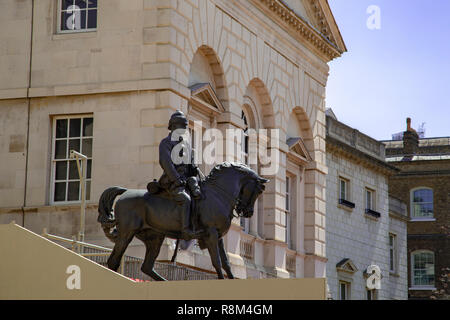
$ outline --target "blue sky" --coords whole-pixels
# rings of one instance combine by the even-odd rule
[[[412,126],[417,129],[421,123],[425,121],[426,137],[435,137],[450,136],[450,0],[328,0],[347,47],[348,51],[330,63],[330,74],[327,86],[327,107],[331,107],[340,121],[378,140],[391,139],[391,134],[406,130],[406,117],[412,117]],[[370,15],[366,11],[371,4],[380,7],[381,21],[380,30],[371,30],[365,25]]]

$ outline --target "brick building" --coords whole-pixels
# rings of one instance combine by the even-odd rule
[[[385,149],[382,143],[338,121],[332,111],[327,109],[327,163],[329,172],[327,176],[327,258],[327,278],[331,298],[340,300],[407,299],[406,222],[406,205],[400,201],[389,196],[388,178],[399,171],[385,161]],[[374,289],[367,285],[367,269],[373,265],[379,266],[381,273],[380,289]]]
[[[441,289],[449,293],[449,288],[443,288],[442,275],[449,273],[443,269],[450,268],[450,138],[420,138],[415,130],[410,127],[411,120],[407,118],[407,130],[403,133],[402,140],[392,141],[384,141],[386,148],[386,161],[395,166],[402,171],[389,178],[389,192],[407,204],[410,220],[408,224],[408,273],[409,299],[427,299],[434,294],[442,294]]]

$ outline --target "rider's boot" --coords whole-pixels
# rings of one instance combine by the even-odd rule
[[[195,200],[201,199],[201,191],[198,181],[195,177],[189,177],[187,181],[187,185],[192,196]]]
[[[189,214],[186,214],[183,220],[183,223],[181,233],[182,233],[181,236],[184,240],[190,240],[194,239],[197,235],[189,226]]]

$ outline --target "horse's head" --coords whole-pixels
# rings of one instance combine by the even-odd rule
[[[269,180],[258,176],[257,174],[253,174],[255,175],[245,180],[241,188],[239,196],[235,209],[237,213],[241,216],[245,218],[249,218],[253,215],[255,202],[258,197],[265,189],[265,183],[269,182]]]
[[[269,180],[263,178],[246,165],[239,163],[226,162],[220,164],[215,166],[207,178],[206,181],[212,185],[214,185],[224,192],[225,194],[229,193],[233,194],[230,200],[235,201],[234,209],[240,217],[250,218],[253,214],[254,210],[254,204],[259,195],[265,190],[265,183],[269,182]]]

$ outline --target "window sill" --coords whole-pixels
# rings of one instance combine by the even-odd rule
[[[381,216],[381,214],[380,213],[375,211],[371,209],[366,209],[365,211],[365,215],[370,218],[372,218],[378,220]]]
[[[399,278],[400,276],[400,274],[399,274],[394,271],[395,272],[390,271],[389,274],[390,276]]]
[[[437,220],[434,218],[412,218],[408,221],[415,222],[432,222]]]
[[[343,199],[339,199],[338,202],[338,207],[339,207],[351,212],[355,208],[355,204],[347,200]]]
[[[353,208],[351,208],[347,206],[340,204],[338,204],[337,207],[344,210],[348,212],[353,212]]]
[[[426,286],[428,287],[411,287],[407,290],[414,291],[434,291],[437,289],[434,287],[430,287]]]
[[[97,30],[90,30],[88,31],[66,32],[53,34],[52,36],[52,40],[66,40],[70,39],[89,38],[96,38],[97,36]]]

